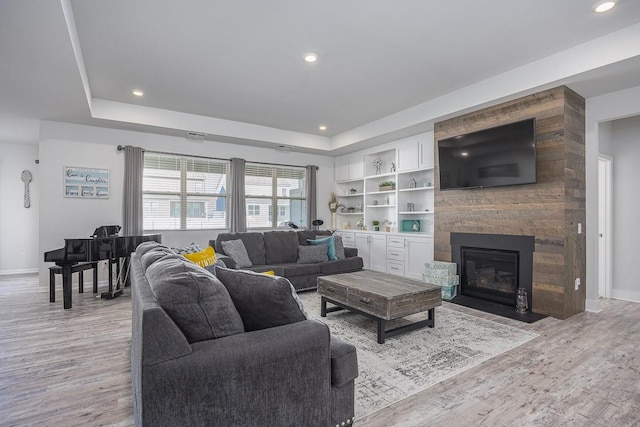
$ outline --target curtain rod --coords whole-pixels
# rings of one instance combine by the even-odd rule
[[[177,156],[185,156],[206,159],[219,160],[230,161],[230,159],[210,157],[204,156],[199,155],[183,154],[168,152],[161,151],[149,150],[142,148],[143,152],[147,152],[155,154],[159,154]],[[261,162],[253,161],[249,161],[245,159],[245,162],[256,164],[260,164],[273,166],[274,165],[278,166],[299,167],[307,167],[304,166],[288,164]],[[117,151],[124,151],[126,146],[118,145],[117,147]],[[319,166],[316,166],[316,170],[319,170]]]

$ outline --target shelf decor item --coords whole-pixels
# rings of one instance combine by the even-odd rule
[[[393,181],[384,181],[379,183],[379,191],[386,191],[395,190],[395,182]]]
[[[374,231],[379,231],[380,229],[379,225],[379,221],[375,220],[373,220],[372,223]]]
[[[358,191],[354,188],[351,188],[349,191],[350,194],[356,194],[357,192]]]
[[[331,214],[331,230],[335,230],[337,227],[336,222],[337,224],[336,212],[339,206],[339,204],[337,200],[337,195],[334,191],[331,194],[329,203],[328,203]]]
[[[376,174],[380,174],[381,172],[381,168],[383,164],[383,161],[381,157],[375,157],[373,161],[373,166],[375,167],[376,173]]]

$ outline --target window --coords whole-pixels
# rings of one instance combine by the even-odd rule
[[[289,166],[257,164],[247,162],[245,168],[245,189],[247,209],[247,228],[264,228],[287,227],[290,222],[302,227],[307,227],[306,220],[306,168]]]
[[[248,210],[248,215],[255,216],[260,215],[260,205],[249,205],[247,206]]]
[[[145,152],[144,157],[143,198],[143,218],[144,230],[224,229],[228,227],[226,193],[228,186],[228,172],[229,166],[227,161],[192,157]]]

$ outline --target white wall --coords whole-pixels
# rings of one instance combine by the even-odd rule
[[[587,99],[585,115],[586,145],[586,208],[587,222],[586,226],[587,250],[586,303],[586,309],[590,311],[599,311],[600,307],[598,299],[598,175],[598,156],[599,150],[600,126],[609,126],[605,123],[613,120],[640,115],[640,86]],[[606,141],[603,146],[607,150]],[[614,159],[614,169],[617,167]],[[609,131],[604,127],[603,132]],[[615,279],[613,284],[615,288]]]
[[[640,181],[640,116],[612,121],[611,144],[613,163],[613,239],[612,243],[613,265],[612,297],[640,302],[640,279],[637,266],[640,249],[640,232],[638,228],[638,220],[640,209],[640,199],[638,195],[638,188]]]
[[[87,237],[100,225],[122,224],[122,210],[124,163],[124,155],[116,150],[117,145],[134,145],[150,150],[225,158],[237,157],[252,161],[269,162],[304,166],[308,164],[318,165],[318,217],[329,223],[330,217],[327,203],[333,186],[333,157],[290,152],[285,153],[270,149],[258,148],[232,144],[206,141],[195,141],[182,138],[53,122],[42,122],[39,150],[40,162],[40,173],[43,178],[41,189],[41,209],[39,225],[40,235],[39,239],[40,255],[46,251],[62,247],[66,237]],[[63,166],[69,166],[110,169],[110,196],[109,200],[97,199],[72,199],[63,197]],[[194,241],[203,246],[218,235],[215,231],[173,231],[163,233],[163,244],[180,247]],[[48,280],[47,268],[51,265],[40,262],[40,284],[45,285]]]
[[[40,175],[38,165],[34,163],[38,156],[38,146],[24,143],[10,143],[0,142],[0,274],[15,274],[36,272],[41,254],[38,250],[38,231],[39,193]],[[33,179],[30,185],[31,203],[31,208],[24,208],[24,184],[21,179],[21,174],[24,169],[31,171]]]

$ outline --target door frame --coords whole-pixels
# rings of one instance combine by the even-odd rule
[[[598,155],[598,267],[598,297],[611,298],[612,288],[612,258],[613,194],[613,157],[600,153]]]

